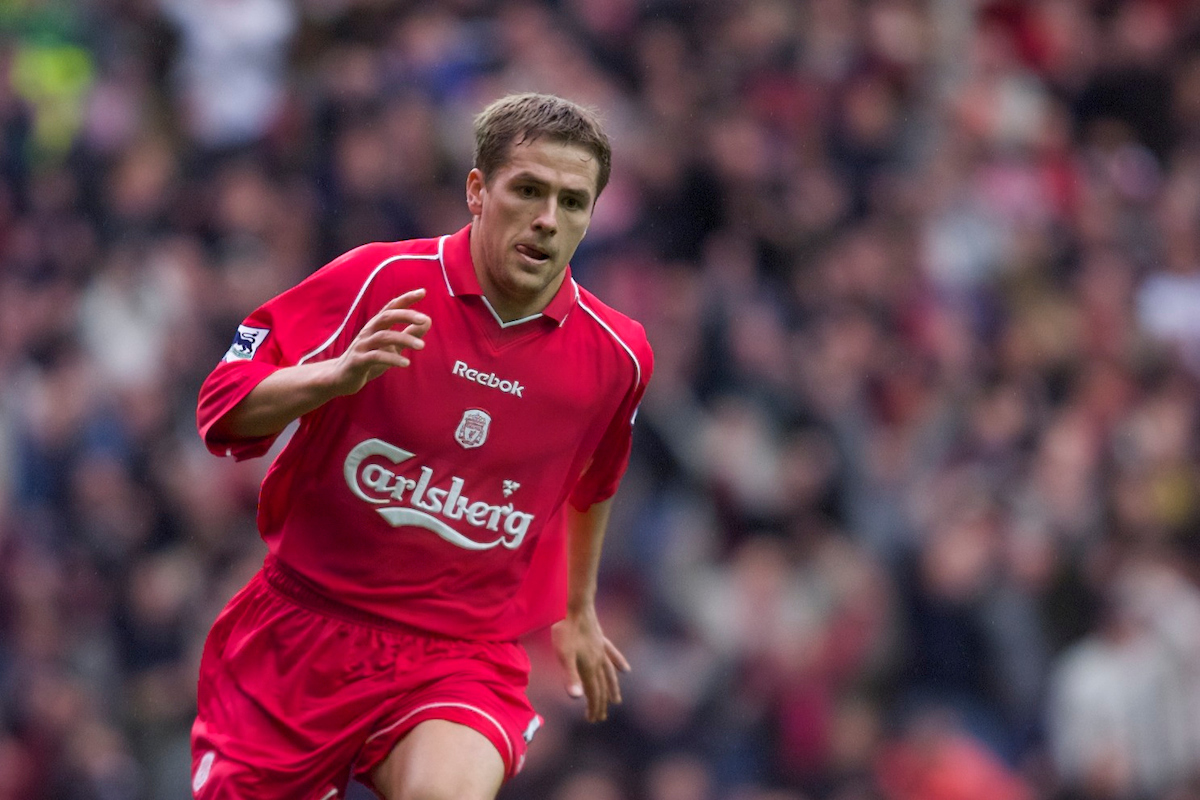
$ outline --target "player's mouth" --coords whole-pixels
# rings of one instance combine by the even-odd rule
[[[546,251],[533,244],[519,243],[515,247],[516,250],[524,259],[533,264],[539,266],[544,264],[550,260],[550,254]]]

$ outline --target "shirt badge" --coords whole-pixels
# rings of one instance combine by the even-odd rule
[[[252,359],[256,351],[269,333],[270,329],[253,327],[245,325],[239,325],[232,344],[222,360],[226,362]]]
[[[491,418],[486,412],[478,409],[468,409],[464,414],[456,430],[455,439],[461,446],[467,449],[477,448],[485,442],[488,434]]]

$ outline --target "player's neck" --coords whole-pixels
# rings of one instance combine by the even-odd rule
[[[567,273],[565,269],[555,276],[547,285],[537,292],[522,292],[504,289],[495,282],[484,264],[485,254],[479,250],[476,239],[472,237],[470,247],[473,270],[486,300],[502,323],[507,323],[533,316],[542,312],[554,298],[564,282]]]
[[[501,322],[506,323],[536,315],[545,310],[560,288],[565,278],[565,273],[556,277],[548,286],[535,296],[511,296],[492,285],[485,274],[479,277],[484,296]]]

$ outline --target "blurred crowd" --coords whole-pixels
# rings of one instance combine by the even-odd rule
[[[195,432],[195,394],[246,313],[344,250],[364,242],[451,233],[468,221],[464,198],[473,114],[505,91],[552,91],[598,108],[613,134],[615,172],[573,266],[581,283],[645,324],[658,361],[607,542],[600,603],[605,630],[632,660],[623,705],[608,723],[590,727],[565,692],[545,636],[532,637],[534,705],[546,716],[523,772],[501,793],[509,800],[1195,800],[1200,797],[1200,98],[1200,3],[1175,0],[12,0],[0,4],[0,800],[166,800],[190,796],[188,740],[199,651],[214,615],[262,562],[254,521],[257,487],[269,459],[239,463],[210,457]]]

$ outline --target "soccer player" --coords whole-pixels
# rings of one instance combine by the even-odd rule
[[[627,464],[633,419],[651,373],[652,355],[641,326],[607,307],[573,280],[568,263],[586,232],[596,200],[609,178],[611,149],[593,113],[561,98],[526,93],[497,100],[475,119],[476,160],[465,181],[470,225],[441,238],[368,244],[343,255],[249,315],[200,391],[199,431],[212,452],[241,459],[262,455],[293,419],[300,424],[263,479],[257,523],[269,550],[263,569],[233,598],[213,625],[203,653],[193,743],[193,794],[200,800],[333,800],[357,777],[387,800],[489,800],[522,764],[527,745],[541,721],[525,695],[530,665],[517,637],[550,624],[571,695],[585,698],[587,719],[601,721],[620,696],[617,673],[629,664],[601,631],[594,608],[598,563],[612,495]]]

